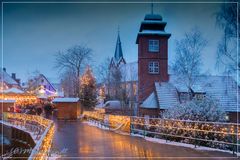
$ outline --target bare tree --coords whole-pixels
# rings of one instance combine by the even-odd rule
[[[173,69],[179,78],[178,79],[183,82],[183,85],[184,83],[189,90],[195,82],[197,77],[198,76],[195,76],[200,74],[201,64],[202,64],[201,55],[204,48],[206,47],[207,43],[202,34],[197,28],[193,28],[189,33],[185,33],[184,38],[178,41],[176,41],[176,57],[175,61],[173,65]]]
[[[129,63],[128,65],[121,65],[120,67],[122,78],[122,83],[121,87],[122,93],[122,100],[124,103],[123,113],[129,114],[129,109],[130,109],[132,112],[134,108],[134,102],[136,102],[136,94],[135,96],[136,88],[136,80],[137,72],[136,68],[135,68],[133,63]],[[130,113],[132,116],[134,112]]]
[[[222,63],[225,67],[226,72],[232,72],[232,73],[240,70],[240,63],[237,51],[237,41],[239,41],[240,32],[237,33],[237,27],[239,26],[240,18],[240,17],[238,17],[237,13],[239,13],[239,6],[237,9],[237,3],[232,3],[238,1],[234,0],[230,0],[231,3],[223,3],[220,10],[216,15],[216,23],[219,28],[223,30],[223,35],[221,40],[218,45],[217,56],[217,65],[221,65]]]
[[[68,70],[68,69],[62,73],[61,76],[61,85],[63,89],[64,93],[64,95],[68,97],[72,97],[76,95],[77,93],[76,86],[75,86],[77,82],[76,72],[75,74],[72,70]]]
[[[30,73],[28,73],[27,87],[26,90],[30,92],[35,92],[38,88],[39,87],[36,83],[37,78],[38,78],[41,73],[39,70],[36,70]]]
[[[122,95],[121,97],[122,91],[122,75],[121,71],[119,67],[115,66],[115,67],[110,68],[110,89],[111,91],[113,96],[111,97],[117,99],[121,99]]]
[[[111,59],[108,57],[98,66],[97,71],[98,69],[98,75],[100,79],[99,79],[101,84],[105,86],[106,92],[107,96],[106,94],[107,99],[109,98],[110,86],[111,81],[110,76],[110,65],[109,67]]]
[[[92,61],[92,51],[91,49],[81,45],[76,45],[63,52],[59,51],[55,56],[56,56],[56,62],[55,67],[59,69],[61,71],[63,70],[68,72],[75,73],[76,79],[77,80],[73,82],[76,89],[76,91],[75,96],[79,96],[79,92],[80,90],[79,86],[80,80],[80,75],[82,70],[85,66],[87,64]]]

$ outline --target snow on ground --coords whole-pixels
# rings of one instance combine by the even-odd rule
[[[108,126],[107,128],[106,126],[99,124],[101,123],[96,123],[93,121],[85,121],[82,123],[85,123],[91,126],[93,126],[97,127],[101,129],[108,130],[110,130]]]
[[[31,132],[24,127],[25,126],[20,126],[14,125],[4,121],[0,120],[0,123],[4,124],[8,126],[10,126],[16,128],[20,130],[22,130],[30,134],[35,143],[37,143],[38,142],[37,137],[37,135],[32,132]]]
[[[66,102],[78,102],[79,100],[79,98],[72,98],[67,97],[63,98],[56,98],[52,100],[53,103],[57,103]]]
[[[143,138],[148,141],[155,143],[165,144],[170,145],[178,146],[190,148],[198,150],[207,151],[218,151],[222,152],[231,153],[232,155],[232,151],[226,150],[224,150],[213,148],[201,146],[196,146],[195,148],[195,145],[191,144],[181,143],[179,142],[167,141],[164,139],[155,138],[147,137],[143,137],[145,136],[138,134],[134,134],[132,132],[130,136],[136,137],[140,137]],[[102,125],[93,121],[85,121],[82,123],[85,123],[91,126],[93,126],[97,127],[101,129],[107,130],[111,130],[109,128]],[[122,132],[121,132],[117,132],[115,133],[126,135],[130,135]],[[239,155],[240,157],[240,153],[236,153],[238,157]]]
[[[48,157],[48,160],[56,160],[62,157],[60,156],[62,155],[56,154],[50,154],[52,155]]]
[[[93,126],[97,127],[101,129],[113,131],[119,134],[124,135],[129,135],[129,133],[127,133],[117,130],[111,129],[108,127],[102,125],[93,121],[85,121],[82,123],[85,123],[91,126]]]
[[[131,136],[139,137],[143,138],[148,141],[156,143],[171,145],[185,147],[194,149],[198,150],[213,151],[218,151],[223,152],[232,153],[232,151],[226,150],[217,149],[208,147],[200,146],[195,147],[193,144],[180,143],[180,142],[167,141],[164,139],[155,138],[147,137],[142,136],[144,135],[135,134],[131,133]],[[237,153],[237,156],[240,156],[240,153]]]

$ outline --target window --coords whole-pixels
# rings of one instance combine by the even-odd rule
[[[148,67],[148,72],[151,74],[158,74],[159,72],[159,63],[157,62],[149,62]]]
[[[202,100],[205,96],[205,94],[197,93],[199,94],[195,94],[195,98],[198,100]]]
[[[189,100],[189,93],[180,93],[180,102],[183,103],[184,103]]]
[[[149,44],[148,48],[149,52],[159,52],[159,40],[149,40]]]

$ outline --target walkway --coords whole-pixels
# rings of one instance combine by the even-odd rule
[[[186,157],[195,157],[194,160],[198,159],[197,157],[202,157],[201,160],[205,157],[208,159],[210,159],[206,157],[219,157],[215,159],[225,159],[232,156],[232,154],[221,152],[205,151],[201,151],[189,148],[175,146],[171,145],[161,144],[150,142],[138,137],[131,137],[127,135],[122,135],[109,131],[100,129],[96,127],[90,126],[88,124],[77,121],[73,122],[58,121],[56,124],[56,130],[54,139],[53,144],[53,148],[58,151],[62,150],[66,148],[66,154],[63,156],[70,157],[94,158],[99,158],[106,159],[107,156],[110,159],[114,159],[119,158],[126,159],[127,157],[132,158],[138,159],[138,157],[142,157],[143,160],[145,156],[146,157],[168,157],[168,159],[186,159]]]

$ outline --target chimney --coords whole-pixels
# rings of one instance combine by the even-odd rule
[[[12,77],[15,81],[16,79],[16,73],[12,73]]]
[[[18,84],[20,85],[21,84],[21,80],[19,79],[15,79]]]
[[[6,72],[6,68],[4,66],[3,71]]]

